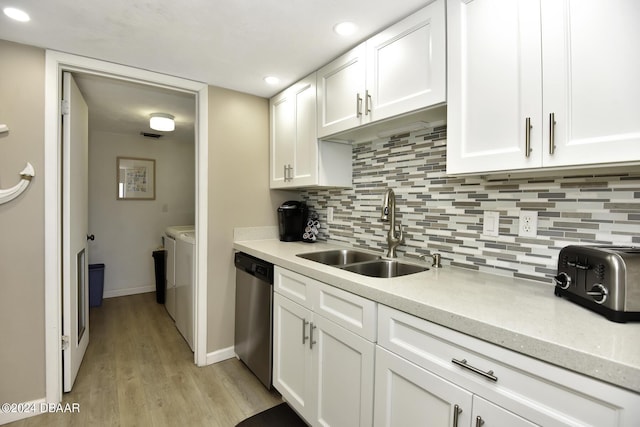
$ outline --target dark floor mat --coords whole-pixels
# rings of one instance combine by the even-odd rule
[[[240,422],[236,427],[307,427],[307,425],[285,402],[255,415]]]

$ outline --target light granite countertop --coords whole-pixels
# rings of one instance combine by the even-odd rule
[[[325,243],[282,242],[276,239],[236,241],[233,248],[285,268],[432,322],[524,354],[636,392],[640,392],[640,323],[618,324],[564,299],[554,296],[552,285],[477,272],[448,266],[402,277],[385,279],[367,277],[301,258],[296,254],[340,248],[344,247]]]

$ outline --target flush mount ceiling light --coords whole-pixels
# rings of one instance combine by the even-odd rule
[[[169,114],[163,113],[152,113],[150,116],[150,128],[154,130],[167,132],[175,130],[174,116]]]
[[[26,22],[30,21],[30,18],[28,14],[22,10],[10,7],[8,7],[3,9],[4,14],[10,18],[20,22]]]
[[[336,24],[334,27],[334,32],[342,36],[348,36],[354,34],[357,30],[357,26],[352,22],[341,22],[343,23]]]
[[[274,85],[279,83],[279,79],[277,77],[273,76],[266,76],[264,79],[264,80],[267,84]]]

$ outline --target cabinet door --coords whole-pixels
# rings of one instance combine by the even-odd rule
[[[359,126],[368,118],[364,116],[365,80],[365,44],[362,44],[321,68],[317,73],[317,133],[320,138],[348,129]]]
[[[374,426],[392,427],[397,426],[454,426],[454,412],[458,410],[457,426],[471,426],[472,397],[471,393],[412,363],[376,345],[375,390],[375,401]]]
[[[542,95],[540,24],[539,0],[448,0],[447,16],[448,70],[448,109],[447,174],[464,173],[540,167],[542,163],[541,143],[542,133]],[[526,146],[527,134],[530,135],[531,150],[527,153]],[[530,119],[531,129],[526,128],[527,118]]]
[[[366,42],[367,56],[365,115],[370,115],[370,121],[379,120],[433,105],[446,102],[446,56],[445,7],[444,0],[438,0],[425,8],[378,34]]]
[[[315,376],[316,410],[316,420],[314,424],[337,427],[367,427],[372,425],[373,415],[374,353],[374,344],[337,325],[329,320],[316,314],[313,323],[313,369]]]
[[[271,128],[270,142],[271,146],[271,175],[270,184],[271,188],[282,188],[317,184],[318,174],[318,148],[316,134],[316,74],[314,73],[290,87],[270,100]]]
[[[273,385],[278,390],[291,406],[297,410],[306,419],[313,419],[315,411],[313,407],[314,401],[312,397],[313,387],[313,380],[311,366],[312,361],[309,340],[309,326],[312,319],[312,312],[277,293],[274,293],[273,368]]]
[[[539,425],[530,422],[521,417],[477,396],[473,396],[473,412],[472,417],[473,425],[480,427],[501,427],[505,426],[514,427],[534,427]]]
[[[542,0],[542,15],[544,96],[545,166],[554,166],[632,161],[640,159],[640,44],[640,27],[637,22],[640,17],[640,3],[636,0]],[[555,149],[552,155],[550,143],[551,112],[555,115]]]
[[[318,183],[318,147],[316,121],[316,75],[315,73],[294,85],[291,89],[295,104],[295,154],[292,163],[292,184],[296,186],[305,185],[312,185]]]
[[[286,91],[270,100],[270,113],[271,119],[270,134],[270,188],[277,188],[287,187],[289,184],[287,167],[293,163],[295,146],[296,146],[295,115],[295,99],[290,92]]]

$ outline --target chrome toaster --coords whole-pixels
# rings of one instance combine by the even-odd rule
[[[565,297],[578,304],[601,314],[610,320],[617,322],[635,321],[640,320],[640,247],[602,246],[584,246],[572,245],[563,248],[560,252],[558,260],[557,274],[554,278],[555,286],[555,295]]]

